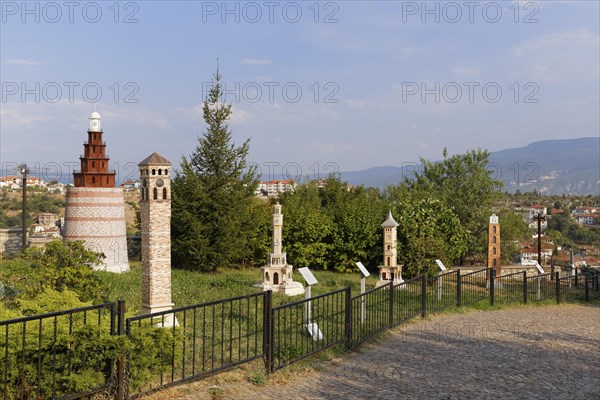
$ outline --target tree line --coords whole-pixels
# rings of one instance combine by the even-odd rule
[[[449,264],[484,263],[487,252],[487,229],[489,218],[502,194],[502,182],[494,179],[487,168],[489,153],[484,150],[471,150],[464,154],[449,156],[444,149],[442,162],[434,162],[422,159],[424,167],[414,178],[383,189],[351,187],[340,179],[339,175],[332,174],[320,186],[313,180],[300,185],[294,191],[281,194],[278,200],[283,205],[284,221],[284,246],[289,262],[295,266],[346,272],[355,268],[355,262],[360,261],[372,269],[379,265],[383,252],[381,224],[390,209],[398,223],[398,257],[408,276],[436,270],[434,260],[438,258]],[[231,104],[221,102],[223,91],[220,75],[218,71],[203,106],[203,116],[208,129],[198,138],[197,146],[190,156],[182,156],[181,166],[172,183],[172,253],[174,267],[203,271],[215,271],[222,267],[257,266],[264,264],[270,248],[271,208],[274,200],[265,203],[253,195],[259,180],[256,169],[246,161],[249,150],[249,139],[237,147],[233,142],[228,122],[232,114]],[[520,216],[505,209],[499,210],[501,219],[510,223],[502,234],[507,260],[514,252],[514,240],[527,234],[527,228]]]

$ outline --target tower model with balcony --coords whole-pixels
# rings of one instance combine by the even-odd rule
[[[100,115],[95,111],[89,118],[88,140],[84,144],[84,153],[80,158],[80,170],[74,171],[74,186],[67,189],[65,216],[63,231],[63,236],[65,241],[83,240],[86,248],[104,254],[103,263],[93,268],[113,272],[123,272],[129,270],[127,247],[123,188],[115,188],[115,178],[116,172],[109,170],[109,159],[106,154],[106,144],[103,140],[103,134]]]

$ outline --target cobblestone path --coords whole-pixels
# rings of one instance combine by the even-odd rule
[[[378,343],[362,345],[357,351],[346,356],[326,363],[319,371],[303,372],[297,376],[288,371],[283,378],[277,373],[261,388],[243,380],[235,382],[217,381],[223,389],[223,399],[391,399],[600,399],[600,307],[570,304],[557,306],[521,307],[499,310],[439,315],[397,328]],[[155,394],[152,398],[189,399],[209,399],[208,390],[209,382],[200,382]]]

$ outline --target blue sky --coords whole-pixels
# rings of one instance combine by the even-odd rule
[[[600,10],[598,1],[525,1],[421,2],[381,1],[293,2],[195,1],[71,2],[13,2],[1,2],[0,79],[2,83],[0,155],[4,168],[18,162],[67,170],[82,152],[90,113],[96,109],[101,115],[110,158],[122,179],[137,174],[133,165],[155,150],[177,164],[182,156],[190,154],[205,129],[200,108],[218,61],[228,93],[225,100],[233,104],[232,133],[237,144],[250,137],[250,161],[281,174],[286,165],[306,176],[331,168],[346,171],[418,161],[419,157],[439,159],[445,146],[451,154],[478,148],[494,151],[542,140],[600,135]]]

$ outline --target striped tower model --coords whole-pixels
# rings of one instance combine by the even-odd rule
[[[67,189],[65,216],[63,231],[64,241],[70,241],[83,240],[86,248],[98,252],[103,253],[105,257],[102,264],[93,268],[118,273],[130,270],[128,261],[123,188],[115,188],[115,178],[116,172],[108,169],[109,159],[106,155],[106,145],[102,139],[101,116],[95,111],[89,118],[88,140],[84,144],[84,153],[80,158],[81,168],[73,173],[74,177],[74,186]]]
[[[140,192],[140,211],[142,246],[142,305],[140,314],[150,314],[172,310],[173,305],[171,295],[171,238],[170,234],[171,218],[171,187],[170,176],[171,162],[155,152],[139,163],[141,187]],[[165,314],[162,321],[161,326],[177,326],[178,324],[174,314]]]

